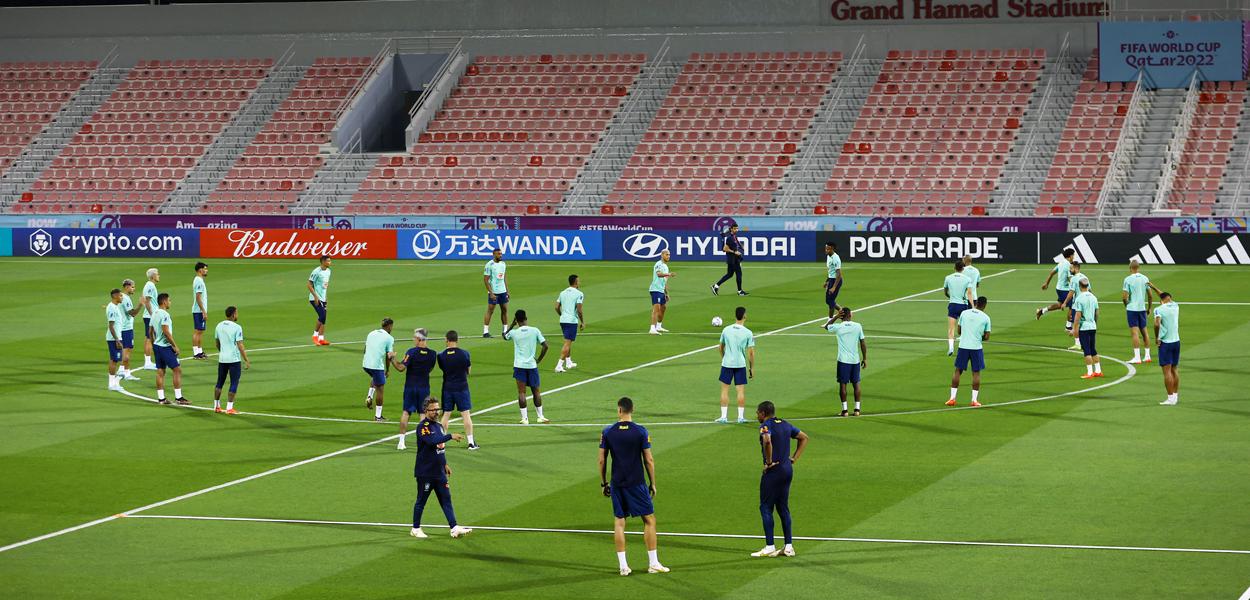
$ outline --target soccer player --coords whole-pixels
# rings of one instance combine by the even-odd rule
[[[1176,405],[1178,401],[1179,378],[1177,370],[1180,356],[1179,317],[1179,306],[1168,292],[1160,292],[1160,305],[1154,309],[1154,327],[1156,342],[1158,346],[1159,364],[1163,371],[1167,399],[1160,404],[1165,405]]]
[[[1053,269],[1048,273],[1048,277],[1040,288],[1046,290],[1053,278],[1058,275],[1055,290],[1058,301],[1045,307],[1040,308],[1035,311],[1035,318],[1039,320],[1047,312],[1062,310],[1066,311],[1069,306],[1069,298],[1071,289],[1070,282],[1071,273],[1070,264],[1075,252],[1072,248],[1067,248],[1062,251],[1062,257],[1058,261]]]
[[[971,294],[972,298],[979,297],[979,289],[982,279],[980,271],[972,263],[972,259],[971,255],[964,255],[963,259],[964,267],[963,273],[971,282]]]
[[[142,292],[141,303],[143,307],[144,337],[144,370],[157,370],[153,358],[153,333],[150,324],[152,314],[158,307],[157,299],[158,295],[157,283],[160,279],[159,269],[151,268],[146,271],[147,280]]]
[[[504,339],[514,341],[514,367],[513,376],[516,381],[518,399],[521,415],[520,424],[529,425],[528,410],[526,399],[526,387],[531,388],[538,422],[545,424],[551,422],[544,415],[540,391],[540,379],[537,364],[541,362],[548,351],[548,345],[543,335],[538,329],[527,325],[527,313],[523,310],[516,310],[511,326],[507,327],[503,334]],[[541,352],[534,358],[537,344],[541,344]]]
[[[330,281],[332,260],[327,254],[319,257],[319,265],[311,272],[306,285],[309,292],[309,302],[316,313],[317,317],[312,336],[313,345],[330,345],[324,335],[327,312],[327,294]]]
[[[144,310],[142,305],[135,305],[132,299],[135,289],[135,281],[128,278],[123,280],[121,288],[122,294],[120,306],[122,310],[121,332],[121,338],[123,345],[121,362],[117,374],[120,379],[135,381],[140,379],[132,374],[130,367],[130,362],[132,351],[134,347],[134,317]]]
[[[860,370],[866,368],[867,350],[862,325],[852,321],[852,314],[849,308],[841,307],[839,315],[829,319],[824,326],[826,330],[835,333],[838,345],[837,366],[837,380],[839,384],[839,395],[841,402],[841,417],[848,417],[847,388],[848,383],[853,386],[855,402],[853,416],[861,416]]]
[[[204,279],[207,275],[208,266],[202,262],[196,262],[195,267],[196,276],[193,280],[193,305],[192,309],[193,325],[193,354],[192,358],[198,360],[207,359],[207,355],[203,352],[202,343],[203,332],[207,329],[206,317],[208,300],[206,287]]]
[[[788,502],[793,475],[793,466],[800,458],[809,440],[808,436],[790,423],[775,416],[775,405],[766,400],[757,407],[757,419],[760,423],[759,437],[764,465],[760,485],[760,507],[766,543],[764,548],[751,554],[752,557],[775,557],[781,554],[790,557],[796,556],[793,546],[791,517]],[[774,545],[774,510],[781,519],[785,544],[780,552]],[[793,455],[789,453],[791,439],[797,439],[798,443]]]
[[[957,321],[962,312],[969,308],[974,298],[972,294],[972,281],[964,273],[964,263],[962,259],[954,262],[954,273],[949,274],[944,281],[943,291],[948,299],[948,356],[953,355],[955,348],[955,338]]]
[[[837,245],[831,241],[825,243],[827,278],[823,286],[825,293],[825,302],[828,308],[828,316],[831,320],[838,314],[839,306],[837,302],[837,297],[843,282],[842,273],[842,265],[840,257],[836,251]]]
[[[555,309],[558,315],[563,337],[563,343],[558,361],[555,367],[555,372],[560,373],[577,366],[571,359],[571,347],[577,336],[578,332],[584,330],[584,316],[583,311],[584,295],[580,289],[580,280],[576,273],[568,276],[569,286],[560,293],[555,303]]]
[[[1073,325],[1075,321],[1076,312],[1074,308],[1076,298],[1079,296],[1081,290],[1080,283],[1082,281],[1089,283],[1088,277],[1081,273],[1081,263],[1078,261],[1071,261],[1069,268],[1070,275],[1069,280],[1070,289],[1068,302],[1069,310],[1066,326],[1069,335],[1076,337],[1073,333]],[[1077,339],[1073,344],[1069,349],[1072,350],[1080,350],[1084,348]]]
[[[474,451],[480,448],[475,442],[473,424],[471,416],[471,398],[468,380],[471,369],[471,357],[468,351],[458,346],[458,332],[450,329],[445,336],[445,350],[437,355],[437,363],[443,374],[442,389],[442,406],[443,412],[442,425],[446,430],[450,421],[450,413],[453,408],[459,412],[463,422],[469,450]]]
[[[156,307],[151,318],[151,324],[154,360],[156,371],[156,388],[158,403],[167,405],[171,403],[165,398],[165,376],[167,367],[172,373],[175,402],[179,405],[188,405],[192,403],[183,396],[181,388],[181,367],[178,358],[179,350],[174,339],[172,328],[173,321],[168,311],[170,307],[170,298],[168,293],[160,293],[157,297]]]
[[[1081,293],[1073,301],[1074,318],[1071,335],[1077,338],[1083,353],[1087,370],[1086,374],[1081,376],[1084,380],[1103,376],[1099,357],[1096,348],[1096,341],[1098,310],[1098,300],[1089,290],[1090,284],[1087,278],[1076,281]]]
[[[987,305],[987,297],[981,296],[976,299],[974,308],[964,311],[958,320],[959,350],[954,363],[954,372],[952,378],[950,399],[946,402],[946,406],[956,406],[961,374],[971,366],[973,374],[971,407],[980,407],[979,396],[981,373],[985,367],[983,351],[983,342],[989,340],[991,329],[991,319],[984,311]]]
[[[225,319],[216,326],[214,334],[219,360],[217,378],[214,390],[214,412],[234,415],[238,413],[234,405],[242,369],[250,369],[250,361],[246,354],[242,327],[237,323],[238,313],[236,306],[228,306],[225,311]],[[222,388],[228,375],[230,383],[226,408],[223,412],[220,402]]]
[[[652,304],[650,334],[657,335],[667,332],[662,323],[669,298],[667,290],[667,281],[676,274],[670,272],[668,265],[671,255],[667,249],[661,252],[660,259],[653,266],[653,278],[649,288]]]
[[[614,542],[621,576],[628,576],[631,572],[626,556],[626,518],[639,516],[644,522],[644,541],[647,549],[650,573],[666,573],[671,570],[658,561],[656,523],[652,498],[656,495],[655,468],[649,435],[644,426],[633,422],[633,401],[625,396],[617,401],[618,422],[603,429],[599,446],[598,463],[603,494],[611,498],[614,515]],[[607,468],[607,456],[611,456],[611,479],[609,484]],[[644,465],[647,473],[644,480]]]
[[[424,401],[424,417],[417,427],[417,450],[414,472],[418,489],[416,501],[413,508],[413,523],[410,535],[421,540],[429,537],[421,528],[421,520],[425,505],[431,493],[435,494],[443,511],[450,529],[449,533],[453,539],[468,535],[472,529],[458,525],[454,512],[449,486],[448,478],[452,472],[445,458],[445,444],[450,441],[460,442],[463,438],[460,434],[447,434],[439,422],[439,400],[431,397]]]
[[[750,294],[743,290],[742,283],[743,274],[741,265],[743,258],[743,245],[737,235],[739,225],[733,224],[729,228],[725,236],[722,249],[726,259],[727,272],[715,283],[710,286],[713,294],[718,295],[720,286],[732,277],[736,277],[736,284],[739,296],[746,296]]]
[[[123,320],[123,313],[121,296],[123,295],[121,289],[115,288],[110,291],[110,302],[105,306],[107,323],[106,334],[106,343],[109,351],[108,380],[108,391],[123,391],[118,373],[118,369],[123,357],[123,343],[120,332]]]
[[[721,383],[720,398],[720,417],[714,422],[722,424],[728,423],[727,418],[729,388],[731,384],[736,385],[737,401],[737,424],[746,423],[745,414],[745,387],[749,379],[753,378],[753,367],[755,359],[755,341],[752,332],[744,326],[746,311],[745,307],[740,306],[735,309],[735,323],[725,327],[722,331],[718,347],[722,360],[719,379]]]
[[[381,322],[380,328],[369,333],[366,338],[362,366],[364,371],[370,378],[370,383],[365,402],[365,407],[375,409],[375,422],[382,422],[386,420],[382,417],[384,388],[389,370],[394,358],[394,339],[391,334],[393,327],[393,320],[385,317]]]
[[[483,331],[483,338],[490,338],[490,322],[497,304],[501,309],[501,323],[506,331],[508,324],[508,303],[509,299],[506,274],[506,263],[502,260],[502,250],[496,247],[492,252],[492,259],[486,263],[483,276],[483,281],[488,293],[488,304],[484,318]]]
[[[392,362],[397,371],[406,373],[402,401],[403,406],[400,423],[400,432],[397,449],[406,450],[406,436],[407,426],[411,415],[423,413],[425,399],[430,397],[429,375],[437,361],[437,355],[434,350],[429,348],[427,342],[427,329],[418,328],[413,331],[413,347],[407,350],[402,360]]]
[[[1150,340],[1147,330],[1148,315],[1153,305],[1152,291],[1158,294],[1158,289],[1152,284],[1147,276],[1139,272],[1140,266],[1137,259],[1131,259],[1129,265],[1130,274],[1124,278],[1122,293],[1122,301],[1125,307],[1128,325],[1132,339],[1133,357],[1129,364],[1151,363],[1150,348]],[[1145,354],[1144,360],[1142,356],[1143,349]]]

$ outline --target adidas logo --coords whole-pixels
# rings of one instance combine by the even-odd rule
[[[1141,247],[1138,254],[1134,255],[1130,260],[1135,260],[1142,264],[1175,264],[1173,257],[1159,235],[1155,235],[1149,239],[1147,244]]]
[[[1229,238],[1224,244],[1217,249],[1216,253],[1206,259],[1207,264],[1242,265],[1250,265],[1250,257],[1242,243],[1238,237],[1234,235]]]
[[[1072,249],[1075,253],[1072,259],[1084,264],[1097,264],[1098,260],[1085,238],[1086,237],[1082,234],[1075,237],[1071,243],[1062,249]],[[1056,263],[1060,262],[1063,258],[1062,252],[1051,259]]]

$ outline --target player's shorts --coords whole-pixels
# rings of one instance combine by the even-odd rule
[[[231,362],[227,363],[218,363],[218,370],[215,388],[221,390],[228,375],[230,381],[229,390],[230,393],[237,393],[238,386],[242,371],[241,366],[241,362]]]
[[[493,300],[488,294],[488,305],[507,305],[509,302],[509,296],[507,292],[501,293],[496,293]]]
[[[155,339],[150,325],[150,318],[143,318],[145,338],[150,339]]]
[[[121,362],[122,358],[122,349],[119,348],[116,341],[105,341],[108,348],[109,357],[111,362]]]
[[[762,475],[760,483],[760,505],[771,507],[778,504],[787,503],[791,484],[793,477],[793,468],[784,463],[765,471]]]
[[[172,369],[180,367],[180,363],[171,346],[164,346],[153,344],[153,357],[155,365],[158,370],[168,368]]]
[[[193,319],[193,326],[196,331],[205,331],[207,328],[207,323],[203,313],[194,312],[196,313],[192,313]]]
[[[724,384],[743,385],[747,384],[748,376],[747,369],[744,367],[734,368],[721,366],[719,381]]]
[[[948,317],[958,319],[962,313],[970,308],[970,306],[966,304],[954,303],[948,303]]]
[[[641,517],[654,514],[654,505],[648,487],[643,484],[625,487],[612,486],[610,494],[615,518]]]
[[[123,348],[128,349],[134,349],[134,333],[133,329],[121,331],[121,339],[123,344]]]
[[[536,368],[520,368],[514,367],[513,375],[514,379],[523,383],[527,386],[536,389],[540,387],[540,381],[539,370]]]
[[[1158,362],[1160,366],[1175,366],[1179,365],[1180,355],[1180,341],[1175,342],[1166,342],[1159,345],[1158,352]]]
[[[562,331],[563,339],[570,341],[575,341],[578,333],[578,323],[559,323]]]
[[[841,283],[837,283],[836,287],[833,287],[836,280],[831,278],[826,280],[825,287],[825,303],[831,308],[836,306],[836,299],[841,287]],[[832,293],[828,292],[832,288]]]
[[[462,412],[472,409],[470,391],[468,390],[460,391],[444,391],[441,401],[442,403],[442,409],[445,413],[454,410]]]
[[[1098,354],[1096,348],[1096,330],[1082,330],[1078,332],[1078,337],[1084,356],[1095,356]]]
[[[327,313],[327,304],[324,302],[320,303],[310,300],[309,303],[317,314],[317,321],[323,325],[326,323]]]
[[[386,372],[382,369],[375,369],[363,368],[363,371],[370,376],[372,385],[381,387],[386,384]]]
[[[970,349],[958,348],[954,364],[955,368],[961,371],[967,371],[971,362],[971,370],[976,373],[984,370],[985,366],[983,349]]]
[[[654,305],[667,305],[667,296],[666,292],[650,291],[651,303]]]
[[[1071,306],[1071,301],[1068,297],[1070,293],[1070,290],[1060,290],[1056,289],[1057,303],[1063,306]]]
[[[1148,319],[1146,311],[1125,311],[1129,328],[1140,328],[1144,329],[1147,327]]]
[[[848,383],[857,384],[861,381],[860,372],[860,363],[844,363],[839,361],[837,364],[837,383],[844,384]]]
[[[419,414],[424,412],[424,400],[430,396],[430,392],[429,388],[411,387],[405,386],[403,391],[402,410],[410,415]]]

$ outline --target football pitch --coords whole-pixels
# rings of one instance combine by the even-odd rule
[[[1239,598],[1250,584],[1250,350],[1250,268],[1146,265],[1142,271],[1181,302],[1180,404],[1160,407],[1165,394],[1157,364],[1133,365],[1119,289],[1128,269],[1118,264],[1085,267],[1102,307],[1098,339],[1106,377],[1083,381],[1084,366],[1056,312],[1035,321],[1033,311],[1055,297],[1041,288],[1046,266],[980,264],[993,325],[979,409],[969,408],[968,373],[956,409],[946,407],[953,361],[946,353],[946,309],[940,288],[949,264],[846,264],[841,298],[867,333],[868,367],[863,373],[864,417],[837,418],[836,340],[822,329],[824,264],[745,264],[748,298],[707,289],[725,270],[719,263],[674,263],[665,336],[647,336],[649,263],[510,262],[511,309],[525,309],[552,346],[540,368],[549,425],[518,425],[510,341],[480,338],[485,301],[481,262],[338,261],[329,292],[328,347],[313,347],[305,281],[316,261],[209,261],[209,335],[227,305],[237,305],[252,366],[243,376],[234,417],[211,412],[216,362],[184,360],[184,393],[194,408],[156,406],[152,371],[126,383],[128,394],[107,391],[104,303],[125,276],[143,284],[146,268],[159,267],[184,358],[190,353],[192,260],[3,260],[0,275],[7,289],[0,307],[0,466],[0,595],[9,598],[172,598],[623,597]],[[403,374],[392,373],[381,425],[363,405],[367,376],[360,370],[363,339],[385,317],[394,318],[397,353],[410,347],[413,327],[427,327],[438,350],[444,330],[456,329],[473,359],[471,382],[478,453],[450,443],[447,452],[457,517],[475,533],[450,540],[436,505],[425,510],[427,541],[410,538],[415,442],[396,450]],[[635,419],[650,429],[655,457],[660,560],[673,572],[648,575],[641,535],[630,536],[631,577],[617,574],[610,502],[601,495],[596,461],[600,429],[615,420],[615,401],[624,394],[635,399]],[[750,558],[763,544],[758,507],[760,452],[753,407],[765,399],[812,438],[791,488],[797,557]],[[747,387],[748,425],[718,425],[718,315],[730,323],[739,304],[757,338],[755,377]],[[552,373],[561,339],[553,304],[571,272],[581,276],[587,326],[573,348],[575,370]]]

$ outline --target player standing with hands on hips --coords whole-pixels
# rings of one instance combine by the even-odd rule
[[[653,278],[649,288],[649,292],[652,304],[650,334],[659,335],[669,331],[663,327],[663,321],[669,296],[667,290],[667,281],[676,274],[670,272],[668,265],[671,256],[669,250],[665,249],[661,252],[660,259],[653,266]]]
[[[632,421],[633,403],[629,397],[621,397],[617,403],[618,422],[602,430],[598,456],[598,463],[603,494],[611,498],[614,515],[614,539],[621,577],[632,573],[626,558],[626,518],[641,517],[644,523],[644,541],[647,549],[650,573],[666,573],[671,571],[658,561],[656,523],[652,498],[656,494],[654,461],[651,451],[651,441],[646,428]],[[607,456],[612,458],[610,485],[607,470]],[[646,470],[646,480],[643,471],[644,465]]]
[[[757,407],[757,419],[760,423],[759,438],[764,464],[760,485],[760,507],[766,544],[764,548],[751,554],[752,557],[775,557],[782,554],[788,557],[795,556],[792,533],[792,522],[788,503],[790,488],[793,478],[793,466],[800,458],[809,440],[808,436],[790,423],[775,416],[775,405],[771,402],[765,401]],[[776,549],[774,541],[774,510],[781,519],[785,544],[782,550]],[[799,442],[792,456],[790,452],[790,439],[795,439]]]
[[[732,277],[736,277],[736,284],[739,296],[747,296],[749,292],[743,291],[742,280],[743,274],[741,265],[743,258],[743,245],[737,234],[739,225],[733,224],[729,228],[725,236],[722,249],[725,255],[727,270],[726,274],[715,283],[710,286],[713,295],[719,295],[719,286]]]

